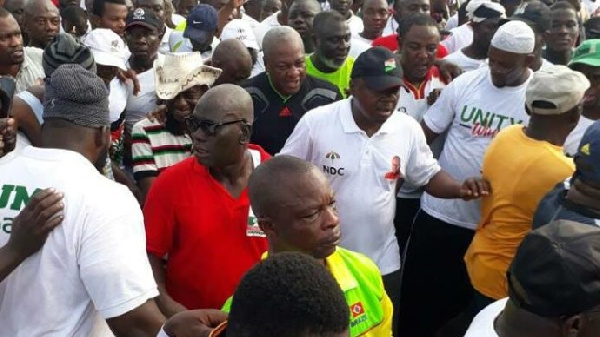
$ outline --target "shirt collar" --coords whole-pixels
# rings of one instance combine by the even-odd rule
[[[326,267],[331,273],[334,277],[344,292],[355,288],[359,285],[355,278],[350,272],[347,267],[345,263],[342,259],[339,252],[337,247],[336,250],[333,254],[326,258]]]
[[[339,253],[337,246],[334,253],[325,259],[326,267],[334,277],[344,292],[355,288],[358,286],[358,282],[348,269],[345,263],[342,259]],[[268,251],[262,254],[261,259],[262,261],[268,257]]]
[[[276,90],[268,73],[265,72],[268,82],[272,89],[280,98],[284,104],[290,99],[293,95],[284,96]]]

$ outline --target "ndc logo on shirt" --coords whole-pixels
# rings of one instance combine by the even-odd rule
[[[329,151],[331,152],[326,153],[325,158],[331,160],[331,166],[325,165],[323,165],[323,171],[331,175],[336,175],[343,176],[344,174],[344,168],[338,168],[334,167],[334,163],[336,159],[340,159],[341,158],[339,154],[338,153],[334,151]]]

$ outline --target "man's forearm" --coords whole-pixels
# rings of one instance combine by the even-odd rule
[[[177,302],[171,297],[167,294],[166,289],[163,284],[158,286],[160,295],[156,300],[159,308],[164,315],[169,318],[178,313],[187,310],[183,305]]]
[[[26,258],[13,249],[6,245],[0,248],[0,283],[15,269],[23,262]]]
[[[445,171],[441,170],[430,179],[429,183],[425,187],[425,191],[431,195],[437,198],[446,198],[444,199],[461,198],[461,186],[463,185],[457,182]]]
[[[179,312],[187,310],[184,306],[172,299],[167,293],[165,284],[166,274],[162,259],[158,258],[152,254],[148,254],[148,257],[159,292],[159,297],[155,299],[159,308],[164,315],[169,318]]]

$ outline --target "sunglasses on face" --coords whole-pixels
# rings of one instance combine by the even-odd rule
[[[201,119],[190,116],[185,119],[186,128],[190,134],[197,132],[200,128],[207,136],[213,136],[217,134],[220,129],[224,126],[231,125],[242,122],[242,123],[246,124],[246,119],[241,119],[230,121],[216,123],[210,120],[205,119]]]

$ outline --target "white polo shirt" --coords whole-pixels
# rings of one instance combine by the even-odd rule
[[[147,257],[143,217],[139,205],[127,188],[103,177],[88,160],[76,152],[56,149],[42,149],[28,146],[17,156],[9,156],[0,159],[1,192],[0,203],[0,246],[5,245],[10,235],[10,221],[25,207],[25,203],[36,190],[53,187],[65,194],[64,222],[51,232],[41,250],[28,258],[0,284],[0,336],[29,337],[42,337],[90,336],[100,320],[121,316],[157,296],[158,292]]]
[[[307,112],[297,125],[280,153],[295,156],[311,162],[323,170],[335,192],[341,224],[342,234],[341,247],[366,254],[378,265],[383,276],[400,269],[399,247],[394,232],[393,220],[395,211],[395,198],[397,179],[386,179],[386,173],[391,171],[394,157],[400,157],[400,170],[406,180],[417,186],[424,186],[440,169],[429,148],[419,124],[412,118],[403,114],[394,114],[382,125],[381,129],[370,138],[358,127],[353,118],[351,108],[351,97]]]
[[[525,110],[525,89],[533,73],[529,71],[530,75],[527,81],[520,86],[499,88],[493,85],[489,67],[484,67],[463,74],[445,87],[437,101],[426,111],[423,121],[434,132],[440,134],[447,131],[447,137],[439,161],[442,168],[458,181],[462,181],[467,178],[481,176],[481,168],[486,149],[498,132],[508,126],[516,124],[527,125],[529,118]],[[424,192],[420,207],[430,215],[447,223],[474,230],[480,219],[480,204],[479,200],[465,201],[458,199],[438,199]]]

